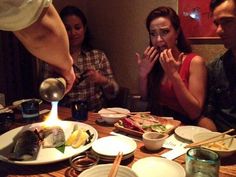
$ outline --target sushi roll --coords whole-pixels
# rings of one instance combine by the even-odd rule
[[[63,146],[61,145],[65,144],[65,136],[64,132],[62,128],[58,126],[55,126],[51,127],[46,127],[41,130],[40,131],[39,133],[43,140],[43,148],[47,148],[58,147]]]

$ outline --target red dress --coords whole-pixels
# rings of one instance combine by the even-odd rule
[[[187,114],[179,103],[176,96],[173,86],[171,82],[166,82],[165,84],[161,84],[160,89],[160,94],[159,101],[160,105],[162,105],[167,107],[173,110],[186,116]],[[182,64],[179,72],[180,76],[182,79],[188,90],[189,84],[189,72],[190,64],[192,60],[196,55],[197,54],[191,53],[189,54],[188,54]]]

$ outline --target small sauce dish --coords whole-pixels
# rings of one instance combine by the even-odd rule
[[[76,155],[71,157],[70,160],[69,160],[72,167],[73,168],[77,171],[80,172],[85,170],[96,165],[98,163],[99,159],[98,157],[94,155],[89,152],[84,153],[86,154],[82,154]]]
[[[159,150],[162,146],[165,140],[169,135],[167,134],[163,134],[156,132],[147,132],[142,135],[144,145],[146,149],[153,151]]]

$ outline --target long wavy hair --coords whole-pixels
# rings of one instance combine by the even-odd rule
[[[150,33],[150,23],[155,19],[159,17],[164,17],[169,19],[171,23],[175,30],[176,31],[178,31],[177,43],[177,47],[180,52],[188,53],[192,53],[192,49],[184,34],[180,24],[180,20],[178,15],[177,14],[173,9],[169,7],[162,6],[155,9],[150,12],[146,19],[146,27],[149,33]],[[157,59],[157,63],[154,66],[148,77],[148,94],[147,96],[150,108],[153,113],[158,109],[160,108],[155,107],[158,105],[159,89],[161,81],[164,75],[164,72],[158,60]],[[150,40],[150,46],[152,46],[151,39]]]
[[[81,19],[82,22],[84,27],[86,27],[86,30],[84,39],[81,46],[81,50],[84,51],[88,51],[92,50],[92,46],[90,42],[91,38],[90,32],[87,24],[87,19],[83,12],[78,7],[72,6],[67,6],[65,7],[61,10],[59,14],[63,22],[64,20],[67,16],[69,16],[74,15]]]

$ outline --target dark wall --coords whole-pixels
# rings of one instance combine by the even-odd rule
[[[0,31],[0,92],[5,94],[6,105],[10,104],[14,101],[18,99],[27,98],[37,96],[36,83],[37,79],[36,78],[36,61],[34,58],[24,47],[13,34],[14,33],[8,32]]]

